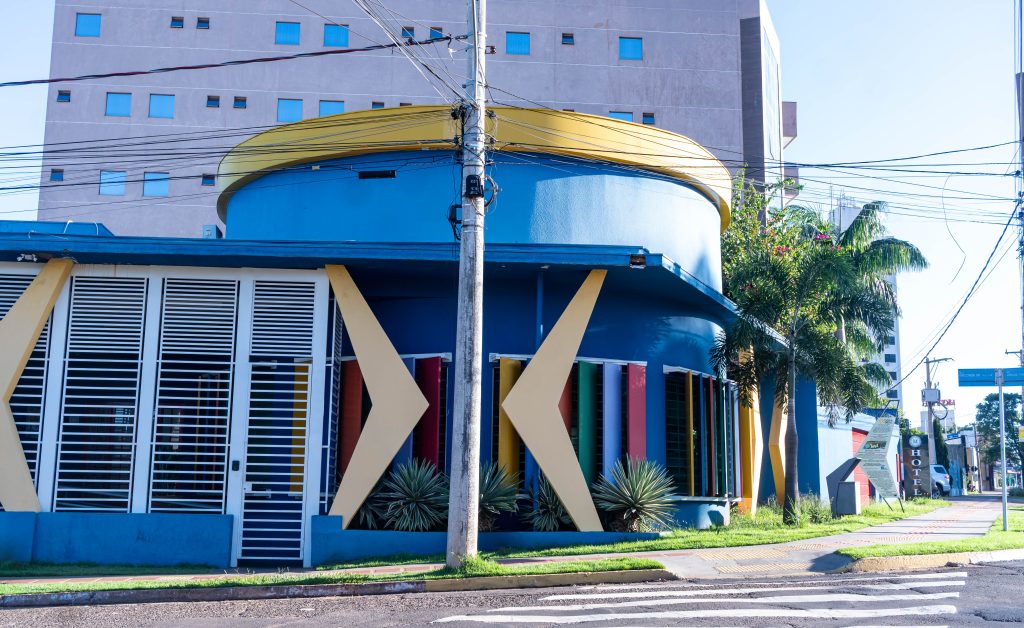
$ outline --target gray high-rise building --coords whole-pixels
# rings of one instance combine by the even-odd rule
[[[216,225],[216,166],[224,151],[252,134],[280,123],[363,109],[455,101],[465,75],[465,42],[431,44],[411,52],[425,60],[442,82],[393,49],[276,62],[52,84],[49,91],[39,217],[45,220],[103,222],[118,234],[199,236],[203,225]],[[705,146],[730,167],[760,181],[782,176],[782,149],[795,135],[795,103],[781,103],[780,44],[763,0],[493,0],[489,4],[487,73],[492,100],[508,104],[538,106],[630,119],[683,134]],[[388,32],[400,41],[465,33],[466,4],[463,0],[387,0],[377,4],[383,24],[375,23],[350,0],[216,0],[138,0],[116,3],[100,0],[56,0],[51,78],[200,64],[390,43]]]

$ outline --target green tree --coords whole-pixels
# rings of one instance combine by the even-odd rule
[[[1001,460],[999,429],[999,393],[990,393],[976,406],[975,427],[977,434],[979,451],[983,462],[990,464],[999,464]],[[1021,425],[1020,406],[1021,396],[1017,393],[1004,393],[1007,465],[1019,467],[1024,456],[1024,445],[1019,440],[1017,427]]]
[[[799,524],[798,441],[794,395],[798,374],[816,380],[819,403],[829,408],[831,417],[843,413],[848,419],[865,406],[879,403],[875,386],[890,381],[862,366],[839,332],[839,319],[867,328],[875,338],[887,336],[894,326],[894,311],[884,293],[874,289],[858,266],[853,250],[838,243],[829,224],[822,222],[820,231],[809,238],[803,213],[788,209],[771,210],[778,186],[758,192],[740,182],[734,195],[733,226],[723,237],[724,291],[737,303],[738,317],[727,331],[719,335],[710,360],[718,370],[730,369],[745,401],[764,380],[774,381],[777,404],[787,412],[785,497],[782,511],[787,524]]]
[[[949,466],[949,457],[948,448],[945,441],[945,432],[938,418],[933,418],[932,433],[932,437],[934,444],[936,456],[935,464],[939,464],[948,470]]]

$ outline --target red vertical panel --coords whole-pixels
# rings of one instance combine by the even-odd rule
[[[860,492],[861,506],[867,506],[870,502],[870,483],[867,475],[858,464],[854,471],[854,478],[858,483]],[[855,455],[863,444],[867,437],[867,432],[855,429],[852,429],[852,454]]]
[[[416,378],[418,386],[428,402],[428,406],[414,431],[414,457],[432,462],[435,466],[439,466],[440,434],[440,409],[441,357],[436,357],[416,360]]]
[[[342,392],[340,426],[339,443],[339,468],[341,473],[345,472],[361,432],[363,390],[363,380],[358,362],[354,360],[343,362],[342,369]]]
[[[570,372],[570,375],[563,390],[558,406],[568,433],[571,434],[572,429],[573,407],[572,382],[572,376]]]
[[[642,365],[627,364],[627,455],[632,458],[646,458],[646,367]]]

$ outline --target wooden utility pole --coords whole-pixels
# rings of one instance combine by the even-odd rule
[[[486,0],[469,0],[469,36],[468,77],[465,102],[462,111],[463,132],[462,137],[462,217],[458,293],[451,473],[446,562],[449,567],[460,567],[465,559],[477,553],[482,372],[482,334],[484,250],[484,191],[486,157],[485,100]]]

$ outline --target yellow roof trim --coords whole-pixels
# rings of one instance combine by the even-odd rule
[[[507,107],[488,108],[487,130],[493,139],[492,150],[560,155],[619,164],[659,173],[679,179],[694,187],[715,204],[720,211],[722,231],[729,225],[732,178],[727,168],[705,148],[689,138],[651,126],[582,113]],[[217,176],[221,191],[218,201],[218,209],[223,220],[229,199],[237,189],[270,172],[299,164],[373,153],[415,150],[456,150],[460,127],[449,106],[416,106],[351,112],[279,126],[249,138],[229,151],[220,162]]]

